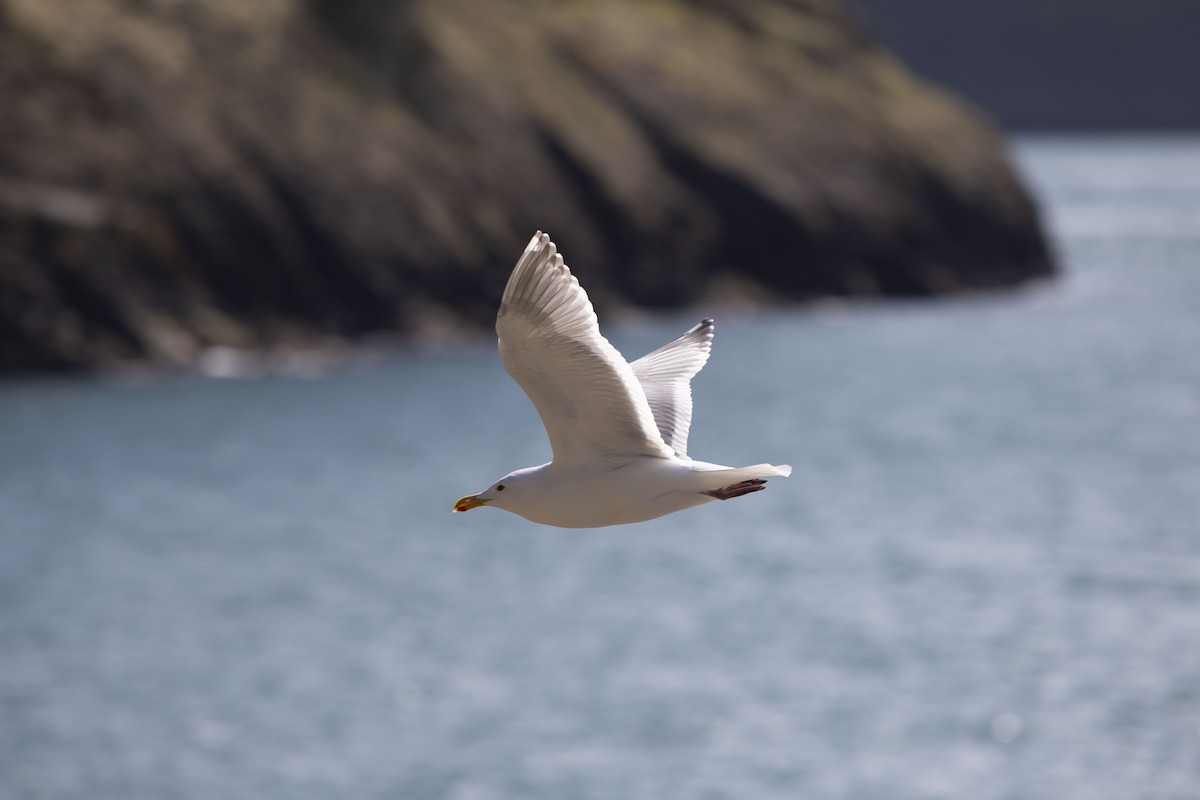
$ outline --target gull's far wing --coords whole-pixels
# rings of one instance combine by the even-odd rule
[[[597,319],[588,297],[566,265],[549,236],[539,231],[531,240],[512,273],[503,296],[496,324],[501,356],[507,372],[522,387],[539,412],[548,435],[555,463],[576,463],[598,459],[644,455],[667,458],[673,455],[662,439],[643,389],[628,363],[600,333]]]
[[[677,339],[631,363],[632,370],[641,384],[653,413],[653,417],[663,439],[680,458],[687,458],[687,443],[693,408],[690,382],[708,360],[714,333],[713,319],[705,319]]]

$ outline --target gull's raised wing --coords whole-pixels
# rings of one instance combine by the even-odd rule
[[[507,373],[522,387],[539,412],[549,438],[555,462],[566,463],[640,455],[668,458],[673,454],[662,439],[642,387],[629,364],[600,333],[595,312],[584,290],[569,270],[548,235],[539,231],[531,240],[509,278],[496,322],[500,353]]]
[[[631,368],[644,390],[656,424],[665,443],[672,448],[678,457],[687,459],[687,444],[693,409],[690,381],[708,361],[714,332],[714,321],[705,319],[675,340],[631,363]]]

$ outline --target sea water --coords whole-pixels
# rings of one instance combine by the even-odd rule
[[[452,500],[550,455],[536,413],[502,370],[492,341],[403,354],[306,378],[15,381],[0,385],[0,798],[96,800],[109,798],[491,800],[794,798],[1064,800],[1200,798],[1200,139],[1022,139],[1016,155],[1038,194],[1066,270],[1059,280],[1019,291],[963,299],[737,313],[710,310],[605,328],[629,358],[656,347],[710,312],[718,315],[714,356],[695,382],[694,456],[727,464],[792,463],[796,472],[762,493],[634,526],[583,532],[542,528],[489,508],[452,516]]]

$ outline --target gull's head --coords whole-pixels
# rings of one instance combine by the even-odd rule
[[[544,467],[533,467],[514,471],[495,482],[486,490],[477,494],[465,496],[456,501],[453,508],[453,512],[463,512],[483,506],[492,506],[517,513],[516,509],[521,507],[523,499],[527,498],[531,483]]]

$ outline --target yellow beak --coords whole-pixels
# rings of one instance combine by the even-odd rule
[[[457,500],[453,509],[454,513],[463,512],[485,505],[488,501],[485,499],[481,499],[476,495],[468,495]]]

